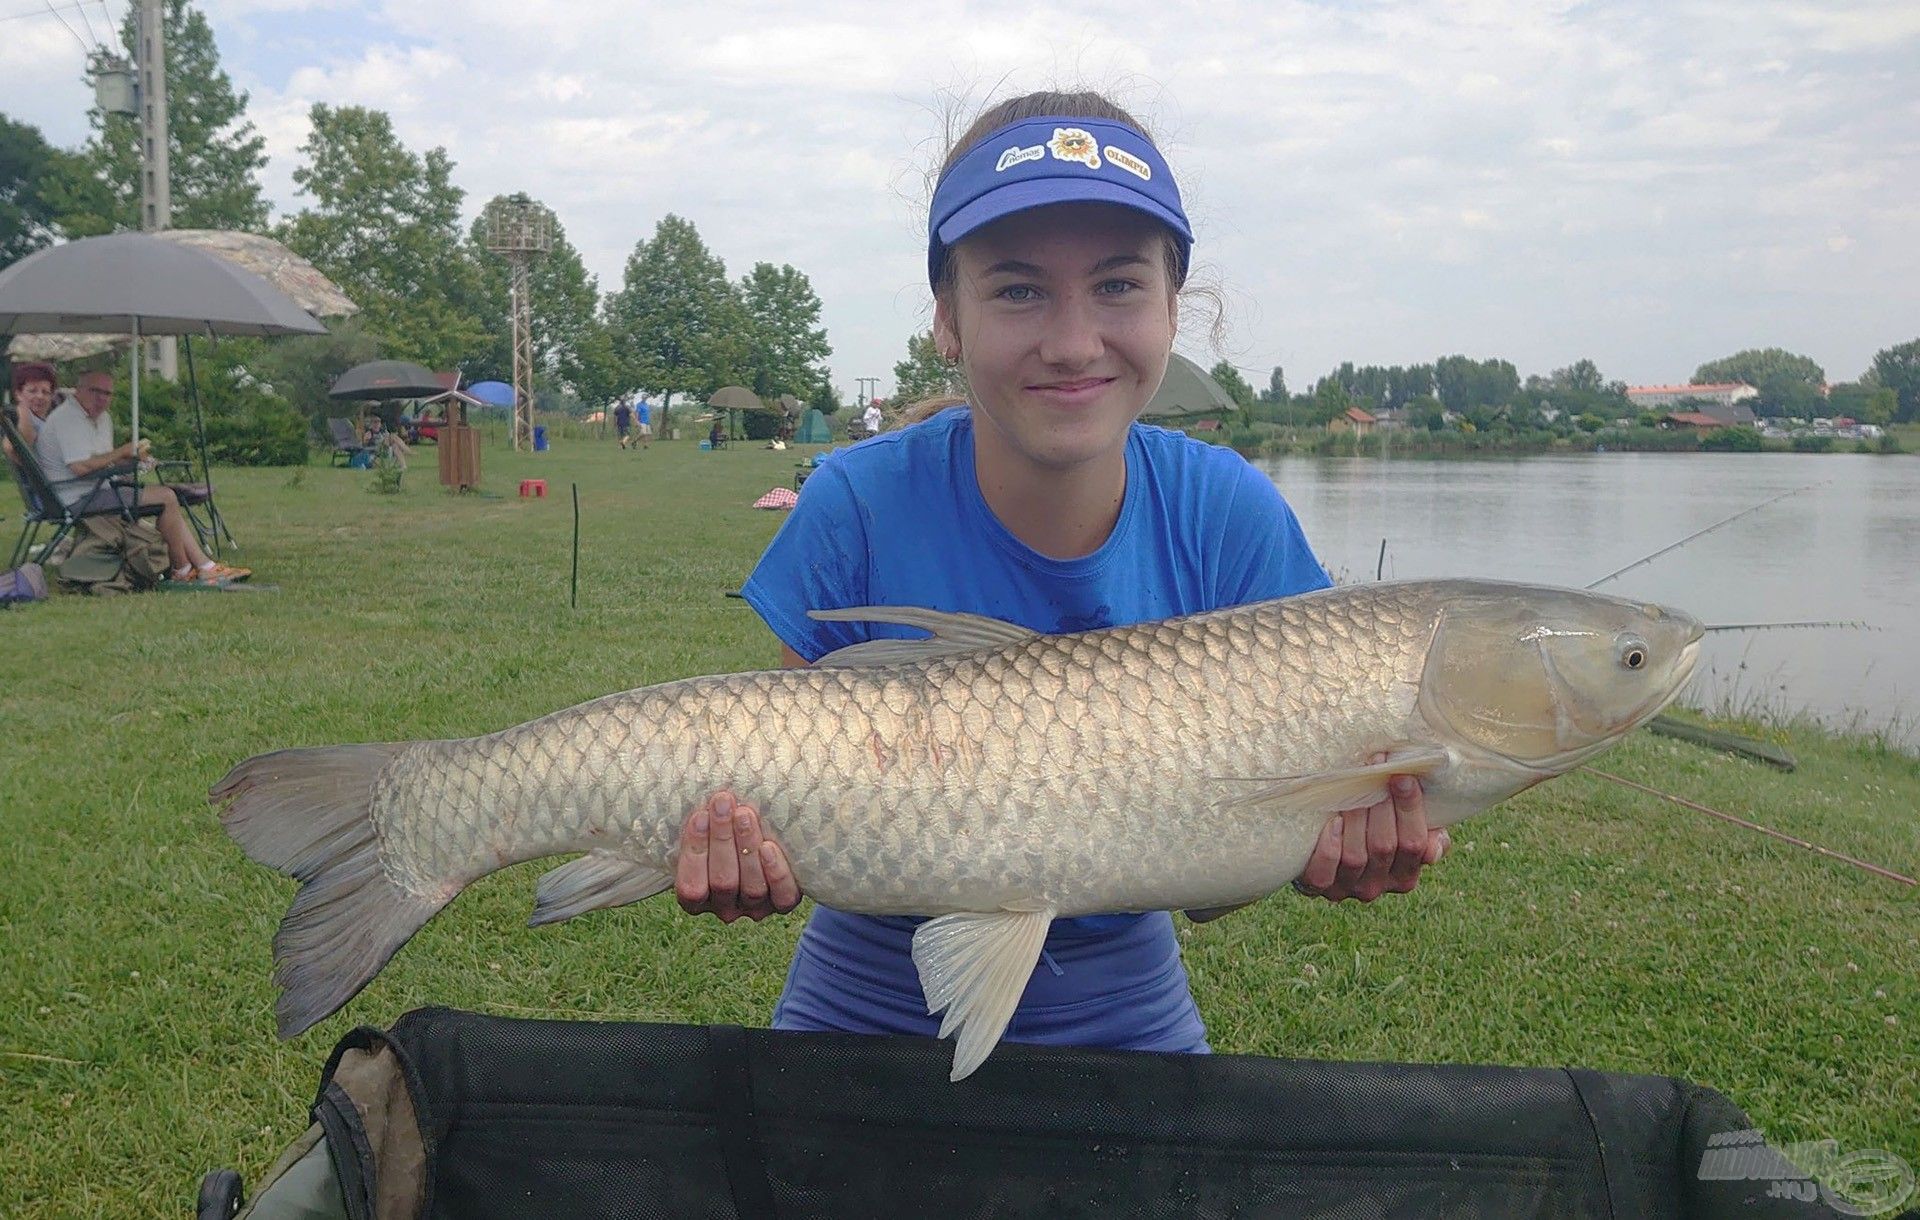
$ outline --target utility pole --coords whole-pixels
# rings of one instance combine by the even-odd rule
[[[877,394],[878,377],[861,377],[855,378],[858,388],[858,406],[864,408],[870,395],[869,387],[873,387],[871,393]]]
[[[170,167],[164,36],[164,0],[138,0],[135,47],[140,131],[141,197],[141,230],[154,233],[171,227]],[[148,343],[147,369],[170,381],[177,379],[176,341],[169,336]]]

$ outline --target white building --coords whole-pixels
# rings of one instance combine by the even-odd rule
[[[1628,387],[1626,392],[1629,402],[1640,409],[1653,409],[1671,406],[1683,400],[1695,400],[1728,407],[1759,396],[1759,390],[1742,382],[1683,385],[1657,385]]]

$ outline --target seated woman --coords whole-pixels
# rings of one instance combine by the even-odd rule
[[[362,432],[362,444],[377,455],[384,452],[404,471],[407,467],[407,459],[410,454],[410,446],[398,434],[387,431],[381,418],[376,415],[368,417]]]

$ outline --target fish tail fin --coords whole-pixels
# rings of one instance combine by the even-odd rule
[[[410,742],[281,750],[242,761],[209,791],[210,802],[223,805],[222,826],[249,858],[303,882],[274,939],[275,979],[282,989],[276,1007],[279,1037],[292,1038],[342,1007],[369,982],[408,939],[454,896],[421,896],[405,892],[390,879],[381,864],[379,839],[370,816],[375,778]]]

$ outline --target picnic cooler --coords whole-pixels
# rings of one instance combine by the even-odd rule
[[[309,1132],[288,1149],[241,1215],[259,1220],[545,1217],[699,1218],[703,1220],[889,1217],[1468,1217],[1765,1218],[1839,1215],[1819,1199],[1797,1202],[1759,1174],[1700,1174],[1709,1143],[1753,1142],[1746,1116],[1718,1092],[1672,1078],[1553,1069],[1327,1062],[1002,1045],[971,1078],[949,1083],[951,1045],[939,1040],[656,1024],[513,1020],[431,1007],[406,1014],[389,1032],[361,1027],[340,1041],[324,1072]],[[233,1216],[239,1180],[223,1170],[204,1181],[201,1217]]]

